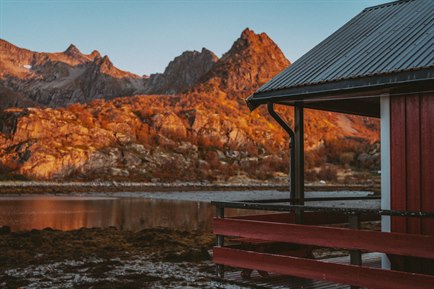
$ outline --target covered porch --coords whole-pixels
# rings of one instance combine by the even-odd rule
[[[287,280],[286,288],[374,288],[383,289],[434,288],[434,152],[434,59],[432,54],[433,40],[432,36],[433,2],[425,0],[413,1],[397,1],[367,8],[263,86],[246,100],[251,111],[262,105],[267,105],[268,113],[288,133],[290,141],[290,192],[287,199],[273,200],[241,200],[237,202],[212,202],[216,208],[214,226],[217,242],[213,252],[219,278],[236,278],[232,268],[240,268],[241,279],[249,280],[251,286],[271,280]],[[304,193],[304,113],[306,108],[378,118],[381,120],[381,200],[377,206],[329,205],[335,200],[343,203],[358,200],[360,204],[376,196],[331,197],[313,198]],[[294,127],[290,126],[274,109],[276,105],[292,106],[294,110]],[[227,217],[224,211],[229,208],[267,211],[260,215]],[[333,256],[333,252],[346,252],[347,257]],[[330,253],[321,256],[321,251]]]
[[[391,169],[397,154],[390,153],[390,121],[391,108],[397,106],[398,97],[391,101],[391,92],[380,94],[376,91],[363,91],[364,97],[360,97],[360,92],[356,90],[340,94],[334,93],[333,99],[326,95],[307,99],[267,102],[268,112],[289,134],[291,158],[288,199],[243,200],[232,202],[213,201],[216,211],[213,227],[217,242],[213,255],[217,268],[217,276],[227,281],[258,288],[376,288],[387,289],[430,288],[434,286],[434,232],[428,231],[434,220],[434,210],[405,206],[400,209],[396,206],[397,202],[409,199],[417,192],[411,187],[408,192],[392,185],[394,181],[391,171],[396,171],[398,165]],[[381,118],[382,136],[382,183],[381,196],[374,194],[313,197],[310,193],[305,193],[304,180],[304,111],[306,107],[331,111]],[[274,109],[275,104],[294,106],[294,130]],[[263,210],[264,214],[227,217],[225,211],[232,208],[251,210]],[[416,233],[411,231],[397,229],[404,224],[425,224],[425,232]],[[417,97],[432,100],[431,93],[425,93]],[[419,84],[417,89],[431,84]],[[406,86],[408,90],[417,88]]]

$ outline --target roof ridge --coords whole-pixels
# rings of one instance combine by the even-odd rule
[[[399,0],[395,1],[384,3],[377,5],[365,8],[362,12],[362,13],[367,11],[371,11],[377,9],[383,8],[396,5],[414,1],[416,0]]]

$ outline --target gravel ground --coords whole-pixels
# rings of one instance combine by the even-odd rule
[[[214,183],[196,182],[162,183],[121,182],[46,182],[30,181],[26,182],[12,181],[8,181],[0,182],[0,194],[4,195],[11,194],[53,194],[86,193],[93,193],[97,192],[101,193],[132,192],[174,192],[221,191],[240,191],[263,190],[270,190],[287,191],[289,186],[285,183],[264,182],[255,180],[250,180],[249,182],[243,183]],[[348,190],[355,191],[359,190],[366,191],[366,190],[379,192],[379,187],[374,185],[352,185],[311,183],[305,185],[306,190],[311,191],[323,191]]]
[[[110,197],[115,197],[120,198],[125,197],[142,198],[167,200],[188,201],[208,202],[215,201],[229,201],[252,200],[275,199],[279,199],[288,198],[288,192],[275,190],[251,190],[249,191],[205,191],[177,192],[122,192],[108,193],[74,194],[81,196]],[[356,208],[367,208],[380,209],[380,200],[355,200],[353,201],[316,201],[306,202],[306,205],[317,206],[343,207]],[[314,197],[355,197],[370,196],[374,194],[373,192],[363,191],[314,191],[305,193],[305,198]]]
[[[55,289],[62,288],[188,288],[229,288],[227,289],[246,288],[230,284],[219,282],[212,280],[214,268],[213,264],[209,261],[198,263],[181,262],[177,263],[149,261],[145,256],[140,256],[128,260],[124,260],[117,258],[106,260],[93,258],[78,260],[67,260],[60,262],[55,262],[42,265],[35,265],[22,268],[6,270],[2,275],[3,279],[18,280],[24,284],[23,288],[33,289],[46,288],[51,288]],[[5,280],[0,286],[5,286],[5,288],[16,288]]]

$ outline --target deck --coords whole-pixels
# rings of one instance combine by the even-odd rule
[[[231,283],[236,285],[250,287],[250,288],[267,289],[271,288],[276,289],[332,289],[330,288],[339,289],[350,289],[350,286],[342,284],[337,284],[321,281],[312,280],[270,273],[269,277],[265,278],[261,276],[255,271],[251,274],[251,279],[247,280],[241,278],[241,271],[226,271],[224,277],[225,282]],[[381,253],[368,253],[362,255],[362,259],[364,266],[374,268],[381,268]],[[345,264],[350,264],[350,256],[345,256],[343,257],[339,257],[324,259],[321,261]]]
[[[383,215],[392,218],[434,218],[434,212],[384,210],[365,208],[301,205],[292,205],[284,200],[259,200],[254,201],[224,202],[212,202],[216,207],[216,217],[213,223],[213,229],[218,239],[213,251],[213,258],[217,266],[218,277],[225,281],[254,288],[359,288],[388,289],[421,289],[434,288],[434,275],[432,271],[432,261],[434,257],[434,236],[379,231],[379,227],[370,225],[378,222]],[[330,248],[349,251],[349,256],[344,258],[318,259],[314,252]],[[264,214],[237,216],[225,216],[225,208],[239,208],[247,210],[264,210]],[[383,269],[380,265],[380,254],[386,254],[392,263],[392,269]],[[399,262],[412,262],[418,266],[409,270]],[[260,277],[256,270],[264,272],[269,273],[268,277]],[[241,276],[242,269],[235,270],[232,268],[244,268],[244,280]],[[370,197],[356,197],[365,200]],[[325,202],[336,201],[329,198]],[[254,273],[248,278],[251,269]]]

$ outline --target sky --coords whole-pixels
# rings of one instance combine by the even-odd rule
[[[387,0],[215,0],[36,0],[0,0],[0,37],[18,46],[35,51],[53,52],[64,51],[72,42],[85,54],[97,49],[102,55],[108,55],[116,67],[141,75],[161,72],[173,58],[188,50],[200,50],[205,47],[211,50],[219,57],[228,50],[244,29],[249,27],[257,33],[265,32],[275,41],[289,60],[293,62],[316,45],[365,8],[387,2]]]

